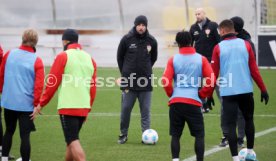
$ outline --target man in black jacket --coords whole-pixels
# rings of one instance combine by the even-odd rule
[[[214,46],[220,42],[220,37],[218,31],[218,27],[217,23],[209,20],[206,16],[205,12],[202,8],[198,8],[195,12],[196,18],[197,19],[196,23],[192,25],[190,29],[190,33],[192,37],[196,51],[207,58],[210,63],[212,56],[212,54]]]
[[[217,23],[210,20],[206,17],[206,15],[205,11],[201,8],[197,8],[195,12],[196,19],[196,23],[191,26],[190,31],[189,31],[192,37],[192,41],[197,53],[201,54],[207,58],[209,62],[211,62],[212,54],[214,46],[220,42],[220,36],[218,32],[218,27]],[[202,99],[203,105],[202,111],[207,113],[208,111],[209,113],[209,107],[206,103],[204,99],[203,101]],[[219,98],[219,93],[216,88],[216,91]]]
[[[232,20],[234,24],[235,31],[237,35],[236,35],[237,37],[247,41],[249,42],[254,52],[255,57],[256,59],[256,52],[254,43],[251,40],[251,35],[243,28],[244,26],[244,21],[241,17],[237,16],[233,17],[229,20]]]
[[[151,99],[152,83],[151,85],[152,77],[152,68],[154,64],[157,59],[157,42],[154,37],[150,35],[147,29],[148,20],[145,16],[141,15],[135,18],[134,25],[135,25],[130,31],[130,32],[123,37],[120,42],[117,53],[117,60],[119,69],[121,74],[120,83],[122,94],[121,116],[120,129],[121,133],[118,140],[118,144],[123,144],[127,141],[128,137],[128,131],[130,120],[130,116],[137,97],[139,102],[140,107],[142,132],[150,128],[150,111]]]

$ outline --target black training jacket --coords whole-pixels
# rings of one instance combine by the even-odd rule
[[[210,63],[212,56],[212,54],[214,46],[220,42],[220,36],[218,33],[218,27],[217,23],[210,21],[207,17],[206,22],[203,26],[201,30],[197,23],[193,24],[190,29],[190,34],[191,34],[195,49],[196,49],[196,52],[206,57]]]
[[[142,35],[138,34],[134,26],[131,31],[121,39],[117,52],[117,61],[121,76],[128,79],[128,82],[121,82],[121,89],[124,90],[126,89],[142,91],[152,91],[152,86],[150,81],[150,77],[152,73],[152,68],[157,59],[158,51],[157,42],[155,38],[149,34],[148,30]],[[131,79],[129,78],[131,74],[135,77],[131,84]]]

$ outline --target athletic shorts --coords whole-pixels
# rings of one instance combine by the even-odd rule
[[[29,133],[36,130],[34,123],[30,116],[33,113],[31,112],[27,112],[15,111],[7,109],[4,109],[4,116],[6,127],[7,129],[11,129],[13,131],[16,127],[17,121],[17,119],[19,123],[20,133]]]
[[[190,132],[191,135],[195,137],[204,137],[205,133],[204,132],[204,126],[203,115],[200,107],[194,105],[182,103],[175,103],[170,105],[169,113],[170,123],[170,135],[173,136],[181,137],[185,124],[185,122],[187,122]]]
[[[65,135],[65,140],[68,146],[72,141],[79,140],[79,133],[83,124],[85,117],[75,116],[64,115],[60,115],[61,124],[63,129],[64,137]]]

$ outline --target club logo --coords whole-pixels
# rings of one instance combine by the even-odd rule
[[[131,44],[129,47],[130,49],[133,48],[137,48],[136,44]]]
[[[151,45],[147,45],[147,50],[149,55],[152,48]]]
[[[205,32],[207,36],[208,38],[211,31],[210,29],[206,29]]]

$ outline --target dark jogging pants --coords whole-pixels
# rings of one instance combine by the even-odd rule
[[[122,134],[127,135],[130,121],[131,112],[135,103],[137,98],[138,98],[141,116],[141,124],[142,132],[150,128],[150,116],[151,96],[151,91],[139,91],[126,90],[122,91],[122,100],[121,113],[120,130]]]
[[[254,142],[255,130],[253,118],[254,112],[254,104],[253,93],[245,93],[247,94],[243,94],[228,96],[224,96],[222,97],[223,101],[222,102],[223,106],[223,110],[224,116],[223,114],[223,119],[229,131],[226,137],[228,138],[230,150],[233,157],[238,155],[237,139],[236,128],[238,109],[240,109],[244,118],[245,122],[245,132],[247,140],[247,148],[252,150],[254,146]]]
[[[35,126],[33,122],[34,121],[30,119],[30,114],[32,114],[32,112],[22,112],[5,109],[4,114],[6,129],[3,139],[2,156],[8,157],[12,144],[12,138],[16,129],[17,121],[18,119],[19,125],[19,129],[21,141],[20,149],[20,153],[22,158],[22,161],[29,161],[30,159],[31,148],[30,141],[30,133],[35,130]]]

